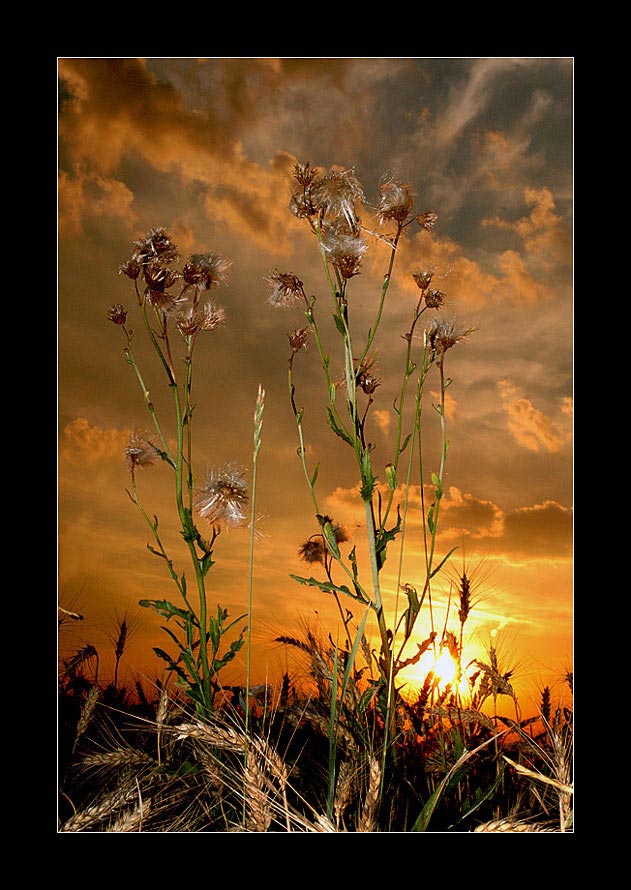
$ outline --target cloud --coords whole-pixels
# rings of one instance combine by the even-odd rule
[[[469,70],[467,80],[456,84],[452,87],[450,97],[448,102],[437,118],[435,128],[436,145],[438,149],[451,146],[456,138],[475,120],[482,114],[492,100],[494,84],[508,72],[529,64],[527,59],[508,58],[504,59],[479,59],[474,61]]]
[[[510,380],[499,380],[497,385],[504,408],[508,418],[509,429],[518,443],[529,450],[537,452],[544,450],[553,453],[559,452],[571,437],[571,431],[566,430],[567,422],[560,426],[554,423],[527,399],[521,396],[516,386]],[[562,401],[559,413],[567,417],[571,399],[566,397]]]
[[[371,413],[380,429],[386,436],[390,428],[392,418],[390,411],[386,409],[376,409]]]
[[[464,493],[455,486],[451,486],[446,497],[441,500],[440,508],[443,514],[440,524],[440,539],[454,539],[463,535],[468,535],[475,539],[492,538],[497,538],[502,536],[504,513],[493,501],[480,499],[471,493]]]
[[[206,96],[207,106],[204,110],[187,108],[182,95],[174,85],[163,81],[140,59],[112,60],[60,60],[59,73],[69,97],[62,105],[60,113],[60,134],[67,166],[63,188],[70,199],[60,207],[61,226],[77,229],[80,211],[85,213],[89,205],[78,200],[86,185],[100,188],[111,203],[125,199],[128,207],[132,200],[131,193],[124,195],[111,184],[124,159],[141,158],[157,172],[179,175],[185,182],[201,184],[206,194],[205,208],[215,220],[229,224],[253,237],[272,252],[288,251],[288,234],[293,222],[287,211],[288,189],[286,174],[290,158],[286,152],[265,167],[248,161],[238,136],[248,109],[256,110],[256,88],[263,88],[254,77],[254,89],[248,79],[235,71],[216,97],[212,92]],[[254,60],[249,60],[249,69],[257,75],[261,66]],[[274,67],[263,65],[261,70],[268,73]],[[226,69],[222,63],[216,70],[220,73]]]
[[[60,170],[58,189],[59,230],[61,235],[76,236],[82,232],[84,221],[88,218],[104,216],[122,219],[128,225],[133,225],[137,218],[133,205],[134,195],[124,183],[117,180],[97,175],[91,175],[80,172],[72,178],[66,171]]]
[[[511,559],[535,558],[564,559],[571,555],[572,541],[572,509],[552,500],[506,511],[493,501],[462,490],[451,485],[441,499],[438,526],[438,540],[444,548],[460,543],[463,539],[491,546],[494,557]],[[364,510],[358,488],[337,487],[326,499],[327,509],[335,519],[351,528],[363,526]],[[422,520],[419,485],[411,485],[409,491],[407,522],[409,529],[420,528]],[[396,518],[396,504],[404,505],[405,486],[397,486],[391,519]],[[428,485],[425,490],[425,513],[435,498],[434,486]],[[380,486],[383,502],[387,502],[388,488]]]
[[[90,462],[103,462],[117,458],[123,460],[126,446],[129,441],[130,430],[104,429],[91,425],[87,419],[80,417],[65,425],[62,445],[64,457],[68,460],[75,458]]]
[[[446,392],[444,397],[445,407],[445,416],[447,420],[453,420],[456,418],[458,403],[457,401],[450,393]],[[440,400],[440,392],[436,391],[430,391],[430,394],[437,404]]]
[[[568,558],[572,556],[573,510],[549,499],[541,504],[516,509],[506,514],[504,519],[503,542],[507,552],[517,555],[532,557],[555,557]]]
[[[564,224],[557,212],[554,196],[548,187],[538,189],[526,187],[523,192],[525,204],[532,209],[528,216],[523,216],[514,222],[508,221],[498,216],[482,219],[482,226],[514,231],[521,239],[528,254],[542,266],[547,266],[560,263],[568,266],[571,262],[571,241]]]

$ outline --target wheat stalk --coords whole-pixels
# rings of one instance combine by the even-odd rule
[[[360,832],[374,832],[377,827],[377,814],[380,798],[381,766],[378,758],[371,755],[369,765],[369,782],[367,791],[357,829]]]

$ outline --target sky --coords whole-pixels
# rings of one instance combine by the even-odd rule
[[[287,388],[288,333],[306,324],[301,309],[271,306],[267,279],[274,270],[299,276],[319,309],[324,341],[336,376],[343,371],[318,244],[306,223],[289,212],[294,164],[308,162],[326,173],[352,169],[363,187],[362,224],[381,232],[374,208],[384,176],[410,185],[418,197],[414,209],[438,214],[432,231],[410,225],[400,243],[375,347],[379,381],[369,427],[376,473],[383,484],[397,429],[393,405],[401,384],[406,332],[419,294],[411,272],[430,267],[447,302],[439,312],[476,330],[449,352],[447,418],[449,446],[438,538],[439,553],[458,547],[434,589],[435,622],[454,622],[448,582],[463,564],[480,585],[467,629],[476,658],[492,640],[522,695],[535,698],[544,684],[558,685],[573,662],[573,62],[572,58],[60,58],[58,62],[58,583],[60,604],[85,616],[62,627],[61,653],[91,642],[100,650],[102,672],[112,668],[111,633],[126,614],[135,627],[120,673],[150,682],[163,672],[152,646],[169,647],[158,616],[137,606],[139,598],[178,599],[163,562],[148,551],[148,527],[125,491],[131,486],[124,453],[132,428],[149,429],[152,423],[134,372],[124,360],[122,331],[107,319],[112,304],[126,306],[138,361],[164,428],[173,431],[169,386],[142,334],[131,280],[118,272],[139,239],[163,225],[184,258],[196,253],[217,253],[231,261],[227,282],[211,292],[213,301],[225,310],[225,325],[198,340],[193,385],[195,478],[200,484],[211,469],[232,462],[252,477],[253,415],[259,385],[265,390],[263,432],[257,472],[251,658],[256,682],[305,667],[274,638],[313,630],[335,633],[337,612],[330,596],[292,581],[291,574],[315,574],[299,557],[299,547],[318,530],[297,450],[298,439]],[[344,445],[329,429],[324,411],[327,394],[315,347],[295,358],[296,399],[304,413],[308,460],[319,467],[318,499],[365,558],[365,529],[357,472]],[[247,610],[250,535],[246,528],[221,531],[209,580],[209,598],[236,618]],[[158,517],[165,542],[181,570],[190,572],[177,526],[169,467],[139,470],[137,490],[149,515]],[[349,282],[354,337],[360,342],[374,319],[390,249],[373,236],[360,273]],[[418,484],[411,485],[402,580],[423,587]],[[439,377],[429,374],[423,412],[423,450],[427,474],[436,470],[440,455],[435,403]],[[399,552],[392,548],[384,570],[386,607],[395,609]],[[226,682],[238,682],[245,666],[242,652],[225,675]],[[419,618],[418,643],[428,635],[428,616]]]

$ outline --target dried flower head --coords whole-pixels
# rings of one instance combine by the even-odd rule
[[[205,485],[196,495],[195,505],[200,515],[212,525],[220,525],[224,522],[227,526],[234,527],[239,526],[245,518],[245,509],[249,500],[248,490],[244,471],[235,465],[230,463],[219,469],[211,470]]]
[[[275,307],[280,308],[287,308],[292,306],[304,299],[303,282],[295,275],[288,273],[282,273],[275,269],[266,280],[270,286],[268,298],[270,304]]]
[[[302,164],[299,163],[294,165],[293,171],[293,175],[298,184],[307,189],[319,175],[317,169],[310,166],[310,161]]]
[[[185,282],[194,286],[201,290],[208,290],[225,282],[231,261],[220,255],[209,253],[205,254],[195,254],[189,257],[182,270],[182,276]]]
[[[416,219],[420,226],[427,231],[431,231],[434,225],[437,220],[437,214],[433,211],[428,211],[418,215]]]
[[[121,326],[125,325],[127,316],[127,312],[125,308],[120,304],[116,304],[111,307],[109,314],[109,320],[113,322],[116,325]]]
[[[381,383],[381,380],[375,375],[376,367],[376,359],[373,357],[367,357],[360,365],[356,372],[356,380],[357,384],[365,394],[372,395]]]
[[[142,267],[136,259],[131,258],[119,267],[119,274],[124,274],[131,279],[135,280],[139,277]]]
[[[426,290],[430,285],[435,271],[433,268],[428,270],[422,270],[411,273],[418,287],[422,290]]]
[[[144,276],[147,287],[147,296],[152,305],[161,310],[166,311],[174,309],[177,300],[177,296],[168,292],[177,282],[180,278],[180,273],[175,270],[165,267],[158,260],[144,266]]]
[[[143,430],[133,429],[125,450],[125,458],[126,466],[129,472],[133,472],[137,468],[146,467],[154,465],[161,459],[161,453],[147,432]]]
[[[289,208],[292,214],[298,218],[308,218],[316,214],[317,209],[311,198],[310,194],[307,190],[305,193],[292,194],[289,204]]]
[[[184,313],[180,314],[177,319],[177,327],[184,336],[193,336],[201,330],[210,331],[214,330],[225,323],[225,310],[221,307],[216,307],[212,303],[208,302],[201,307],[188,314]]]
[[[442,292],[438,290],[433,289],[427,291],[425,295],[425,302],[427,307],[431,309],[436,309],[441,307],[444,303],[446,295]]]
[[[364,197],[363,187],[355,175],[354,170],[350,169],[345,171],[336,171],[316,181],[311,188],[311,198],[317,210],[321,212],[325,217],[334,218],[344,218],[352,228],[357,225],[356,207],[358,202],[363,201]]]
[[[287,336],[293,353],[297,352],[308,347],[308,341],[311,331],[309,327],[306,327],[301,329],[297,329]]]
[[[157,227],[150,230],[145,238],[134,242],[135,251],[132,260],[143,266],[158,260],[163,264],[169,264],[175,262],[178,257],[178,251],[164,227]]]
[[[368,248],[366,242],[358,236],[354,228],[349,229],[345,220],[339,220],[326,227],[322,239],[322,246],[329,259],[338,270],[341,276],[346,280],[360,273],[362,256]]]
[[[319,535],[311,538],[301,545],[298,551],[299,558],[308,563],[317,563],[324,564],[326,552],[323,541]]]
[[[413,206],[416,195],[409,185],[390,179],[381,182],[379,187],[380,193],[377,210],[378,210],[380,222],[383,223],[390,220],[394,220],[399,223],[404,223],[408,217]]]
[[[443,353],[454,346],[463,339],[475,330],[475,328],[464,328],[454,319],[449,320],[445,319],[439,319],[433,318],[430,326],[427,330],[427,336],[432,349],[438,353]]]

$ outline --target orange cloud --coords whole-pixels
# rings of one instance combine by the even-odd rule
[[[551,500],[539,504],[510,511],[504,518],[503,542],[508,553],[534,557],[554,557],[569,558],[572,553],[573,513],[571,509]]]
[[[80,213],[87,213],[91,204],[78,202],[82,189],[88,185],[102,189],[104,201],[131,204],[133,197],[116,188],[111,177],[125,156],[136,154],[161,173],[176,173],[186,181],[203,184],[207,194],[205,206],[210,217],[249,235],[269,251],[276,253],[288,252],[290,248],[288,233],[297,223],[288,212],[287,171],[294,160],[286,152],[274,159],[267,168],[248,161],[238,137],[245,109],[255,110],[256,85],[260,79],[263,86],[274,73],[274,67],[254,60],[242,60],[255,85],[251,86],[238,65],[232,67],[234,94],[228,92],[228,83],[221,83],[216,105],[197,115],[186,108],[181,95],[174,86],[158,80],[141,59],[112,60],[104,59],[82,60],[66,59],[59,62],[59,74],[70,97],[62,106],[60,116],[60,133],[74,167],[72,175],[66,173],[64,185],[69,200],[60,206],[60,225],[71,229],[79,224]],[[89,166],[93,172],[90,179],[79,171]]]
[[[518,443],[529,450],[538,452],[543,449],[553,453],[560,451],[563,446],[571,436],[571,432],[561,429],[527,399],[520,396],[516,387],[508,380],[500,380],[497,385],[508,419],[509,429]],[[567,415],[568,411],[568,398],[563,400],[560,412]]]
[[[130,189],[123,183],[114,179],[80,173],[72,178],[63,169],[59,175],[58,192],[59,232],[64,235],[75,236],[82,232],[84,220],[91,217],[108,216],[123,219],[129,226],[136,222],[136,214],[132,207],[134,196]]]
[[[375,409],[372,414],[380,430],[386,435],[390,429],[392,417],[390,411],[386,409]]]
[[[507,221],[499,217],[487,218],[482,221],[483,226],[514,231],[520,236],[529,255],[537,258],[539,262],[569,264],[571,260],[571,240],[562,221],[557,212],[554,197],[550,189],[546,187],[539,189],[525,187],[523,194],[526,205],[532,209],[529,215],[522,217],[514,222]]]
[[[63,450],[65,458],[79,457],[90,462],[102,462],[117,458],[123,460],[126,446],[129,441],[130,430],[104,429],[95,426],[91,426],[88,420],[80,417],[67,424],[64,430]]]

